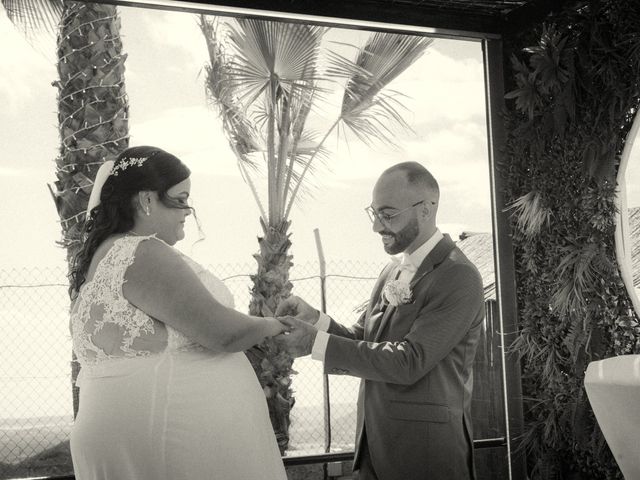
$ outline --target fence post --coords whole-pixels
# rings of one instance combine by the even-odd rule
[[[329,453],[331,445],[331,420],[330,395],[328,375],[323,372],[323,392],[324,414],[325,453]],[[320,272],[321,311],[326,314],[326,265],[320,237],[319,229],[315,227],[314,233],[318,256]],[[327,477],[326,463],[324,466],[325,479]]]

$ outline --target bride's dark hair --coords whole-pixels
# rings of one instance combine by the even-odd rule
[[[100,196],[100,203],[90,211],[82,230],[83,243],[81,249],[73,258],[69,274],[70,280],[69,294],[73,300],[86,279],[86,275],[92,258],[100,244],[111,234],[128,232],[133,227],[136,207],[132,197],[141,191],[155,191],[163,204],[171,208],[191,208],[167,195],[167,190],[188,178],[191,172],[177,157],[159,148],[148,146],[139,146],[126,149],[116,158],[113,169],[118,173],[109,175],[102,188]],[[138,163],[122,168],[123,163],[132,159],[147,159],[140,164]]]

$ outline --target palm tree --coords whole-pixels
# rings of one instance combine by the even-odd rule
[[[385,89],[388,84],[420,57],[433,40],[427,38],[387,33],[372,33],[364,46],[356,50],[355,61],[340,52],[350,47],[343,44],[333,48],[324,48],[322,42],[329,29],[320,26],[239,18],[233,25],[217,23],[201,15],[200,26],[206,40],[211,63],[207,68],[206,84],[209,97],[221,115],[223,126],[243,177],[250,187],[260,210],[260,222],[264,236],[258,239],[257,271],[251,278],[253,285],[249,312],[253,315],[272,315],[280,301],[290,295],[289,271],[292,265],[289,216],[293,206],[308,186],[310,173],[327,154],[324,144],[328,137],[342,128],[368,144],[377,139],[392,144],[393,125],[409,128],[398,111],[398,94]],[[287,353],[278,349],[274,342],[268,340],[246,352],[265,391],[275,432],[282,454],[288,446],[289,413],[294,401],[290,386],[293,360]],[[340,83],[344,89],[340,110],[330,127],[321,134],[312,130],[307,121],[313,109],[328,97],[328,83]],[[266,205],[261,199],[256,185],[261,166],[267,171]]]
[[[58,123],[60,142],[59,155],[56,159],[56,174],[55,189],[49,186],[61,222],[62,238],[60,244],[66,248],[68,262],[79,247],[79,233],[97,169],[105,160],[112,159],[128,146],[128,105],[124,83],[124,56],[120,36],[120,22],[115,5],[54,0],[1,0],[8,16],[28,37],[40,28],[57,34],[58,79],[52,83],[58,90]],[[78,389],[74,386],[80,365],[72,358],[72,373],[74,417],[78,407]]]

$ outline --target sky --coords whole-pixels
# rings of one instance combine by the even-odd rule
[[[469,41],[436,39],[424,55],[390,86],[405,95],[405,117],[415,132],[397,136],[398,148],[377,146],[372,148],[354,141],[344,142],[331,137],[327,144],[330,152],[326,165],[313,179],[314,192],[295,207],[291,214],[294,263],[314,262],[317,256],[313,230],[319,229],[326,258],[384,262],[386,258],[379,236],[374,234],[363,208],[371,203],[371,187],[384,169],[399,161],[414,160],[426,166],[440,182],[441,200],[438,217],[441,230],[455,238],[463,231],[491,231],[489,179],[481,44]],[[259,232],[258,210],[247,185],[243,182],[215,111],[210,108],[205,94],[203,68],[208,59],[204,39],[192,14],[120,6],[122,44],[127,55],[125,79],[130,108],[130,145],[154,144],[180,157],[192,170],[192,196],[206,239],[198,244],[195,223],[187,226],[187,238],[177,247],[207,264],[242,263],[252,266]],[[0,11],[0,45],[3,61],[0,66],[0,143],[4,148],[0,164],[0,220],[5,234],[0,236],[0,266],[64,265],[64,252],[54,244],[61,234],[56,212],[47,185],[55,181],[54,166],[58,143],[56,105],[54,40],[40,41],[35,50],[13,27]],[[640,181],[628,183],[629,206],[640,205]],[[363,33],[355,31],[336,31],[333,38],[346,41],[362,39]],[[629,172],[639,178],[638,146],[630,161]]]
[[[396,136],[398,148],[377,146],[373,149],[354,141],[347,143],[331,137],[326,145],[330,152],[325,165],[313,179],[313,192],[292,210],[291,238],[294,267],[290,276],[294,280],[316,273],[317,256],[314,229],[319,229],[325,259],[336,264],[351,262],[376,266],[372,275],[389,259],[363,208],[371,203],[371,190],[381,171],[400,161],[415,160],[429,168],[441,184],[440,230],[456,238],[462,230],[490,231],[491,220],[483,74],[480,43],[436,39],[425,55],[390,86],[406,96],[404,116],[415,132]],[[254,274],[256,266],[252,256],[258,250],[259,212],[248,187],[243,181],[216,114],[209,108],[204,86],[203,68],[208,60],[204,40],[192,14],[120,7],[123,48],[127,55],[125,79],[129,103],[130,145],[156,145],[180,157],[192,170],[192,198],[206,238],[199,243],[195,223],[187,224],[187,238],[176,246],[213,269],[213,273],[224,278],[226,272]],[[35,50],[13,26],[0,8],[0,146],[0,225],[0,285],[64,283],[44,269],[66,270],[65,252],[55,244],[62,230],[47,186],[55,181],[55,159],[58,147],[56,96],[55,40],[40,40]],[[7,337],[0,347],[0,390],[11,391],[11,396],[0,396],[0,413],[14,417],[69,414],[68,377],[68,319],[65,290],[44,287],[37,289],[0,289],[0,320]],[[352,308],[363,301],[367,293],[337,279],[327,287],[330,310],[344,304]],[[304,381],[321,381],[319,370],[296,365],[298,406],[319,402],[312,388],[306,388]],[[296,292],[318,306],[317,289],[314,279],[295,282]],[[230,288],[242,283],[244,295],[236,294],[236,307],[243,312],[247,303],[246,278],[226,280]],[[333,31],[330,38],[346,42],[362,40],[362,31]],[[48,384],[38,381],[2,384],[2,378],[49,377]],[[352,272],[327,270],[331,274],[348,274]],[[356,387],[344,391],[357,392]]]

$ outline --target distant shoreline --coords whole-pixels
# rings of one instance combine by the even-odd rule
[[[73,423],[73,416],[71,413],[67,415],[28,417],[10,417],[0,418],[0,432],[13,431],[43,428],[48,428],[62,425],[66,418],[69,424]]]

